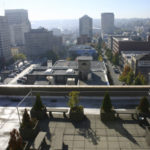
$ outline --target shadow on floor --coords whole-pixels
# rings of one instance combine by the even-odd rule
[[[123,120],[120,118],[116,119],[118,120],[112,121],[103,121],[103,122],[108,128],[113,129],[117,132],[119,132],[119,134],[123,136],[124,137],[125,137],[135,144],[137,144],[138,146],[138,144],[131,134],[125,129],[127,128],[124,128],[123,124],[132,124],[130,123],[135,124],[137,124],[137,121],[135,120]]]
[[[89,119],[85,116],[85,119],[83,121],[79,122],[72,122],[74,126],[74,127],[79,129],[78,134],[83,136],[87,139],[88,139],[95,145],[99,144],[98,143],[99,140],[100,142],[100,137],[96,135],[96,132],[91,128],[91,124]]]

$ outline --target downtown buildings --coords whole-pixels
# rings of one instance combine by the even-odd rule
[[[29,32],[31,28],[31,26],[30,22],[28,18],[28,14],[27,10],[21,9],[8,9],[10,10],[5,10],[5,15],[8,21],[9,26],[10,30],[11,44],[13,46],[21,46],[25,45],[25,42],[24,33]]]
[[[88,17],[90,16],[85,15],[79,19],[79,38],[77,39],[78,43],[79,44],[83,44],[91,42],[93,34],[92,29],[93,31],[93,22],[92,18]]]
[[[107,39],[107,35],[112,35],[114,32],[114,14],[112,13],[102,13],[101,16],[101,34],[103,39],[105,40],[105,36]]]
[[[9,28],[7,18],[4,16],[0,16],[0,66],[2,67],[4,63],[8,62],[10,60],[11,56],[10,43],[10,39]]]

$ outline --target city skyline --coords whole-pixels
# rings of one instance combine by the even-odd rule
[[[7,9],[27,9],[28,11],[30,21],[31,20],[46,20],[51,19],[49,20],[62,19],[77,19],[86,14],[93,18],[101,18],[101,13],[106,12],[112,12],[115,14],[115,18],[150,18],[150,8],[149,10],[150,1],[148,0],[131,0],[133,1],[128,0],[121,2],[123,1],[117,0],[88,0],[81,0],[83,1],[77,0],[63,0],[63,4],[60,0],[51,1],[53,0],[37,0],[39,1],[31,0],[33,1],[25,0],[20,0],[22,1],[16,0],[11,0],[13,1],[5,0],[1,0],[0,3],[1,8],[0,9],[0,15],[4,15],[4,10]]]

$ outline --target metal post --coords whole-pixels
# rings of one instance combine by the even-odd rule
[[[17,108],[16,106],[18,115],[19,121],[20,124],[21,122],[20,116],[18,108],[18,106]]]

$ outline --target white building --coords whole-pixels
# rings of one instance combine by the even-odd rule
[[[10,36],[9,31],[8,22],[6,18],[7,17],[1,16],[0,17],[0,63],[4,63],[8,61],[11,57],[10,41]]]
[[[85,15],[79,19],[79,32],[80,38],[82,35],[86,35],[92,39],[92,34],[93,26],[93,22],[92,18],[88,17],[90,16]]]
[[[113,34],[114,30],[114,14],[112,13],[102,13],[101,16],[101,28],[102,34]]]
[[[27,10],[21,9],[11,9],[9,10],[5,10],[5,16],[7,17],[9,25],[10,30],[11,44],[13,46],[19,45],[23,45],[25,44],[24,33],[29,32],[31,28],[31,25],[28,18],[28,14]]]

